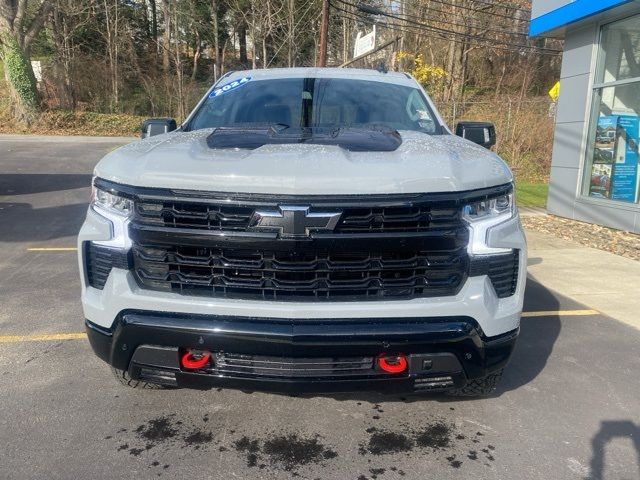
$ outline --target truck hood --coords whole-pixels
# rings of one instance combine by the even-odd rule
[[[385,194],[465,191],[504,184],[512,181],[512,174],[504,162],[495,154],[464,139],[451,135],[431,135],[410,131],[401,131],[402,143],[397,150],[390,152],[351,152],[336,146],[305,144],[267,145],[252,150],[240,149],[213,149],[208,147],[206,140],[213,129],[205,129],[192,132],[174,132],[131,143],[112,152],[103,158],[95,168],[95,175],[106,180],[134,186],[218,192],[281,194]]]

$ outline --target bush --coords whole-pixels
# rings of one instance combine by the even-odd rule
[[[547,97],[527,98],[523,100],[506,96],[486,98],[477,97],[470,101],[441,103],[437,106],[452,130],[456,123],[462,120],[488,121],[494,123],[497,133],[497,141],[495,150],[508,163],[518,180],[535,183],[547,181],[550,169],[554,130],[554,118],[549,115],[550,101]]]

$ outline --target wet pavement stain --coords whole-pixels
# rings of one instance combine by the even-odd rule
[[[414,447],[414,441],[403,434],[390,431],[379,431],[375,430],[372,434],[367,444],[361,446],[359,451],[361,455],[365,455],[368,453],[375,455],[394,454],[411,451]]]
[[[324,459],[326,460],[335,458],[338,454],[320,443],[318,437],[308,439],[300,438],[294,434],[277,437],[270,439],[265,442],[263,450],[271,459],[284,465],[286,470],[291,470],[298,466],[305,465],[309,463],[317,463]]]
[[[139,456],[144,450],[145,449],[138,448],[131,448],[129,451],[130,455],[138,457],[136,456]]]
[[[247,467],[253,467],[257,466],[258,454],[260,451],[259,441],[255,439],[250,439],[246,436],[244,436],[233,444],[235,448],[238,452],[246,453]]]
[[[250,438],[245,435],[233,443],[236,450],[246,455],[246,462],[248,467],[266,468],[267,465],[290,472],[296,477],[299,468],[309,464],[322,464],[339,456],[333,449],[322,444],[319,436],[306,438],[293,434],[271,436],[265,439]]]
[[[207,444],[213,442],[213,434],[210,432],[206,432],[199,430],[195,430],[184,438],[185,447],[192,447],[198,450],[203,444]]]
[[[419,433],[416,439],[417,445],[424,448],[441,449],[449,447],[450,443],[450,438],[452,433],[453,427],[444,423],[434,423],[434,424],[427,426],[423,431]]]
[[[454,455],[446,457],[446,459],[453,468],[457,469],[461,467],[463,462],[460,461],[456,459],[456,455],[454,453]]]
[[[405,472],[397,467],[395,466],[391,466],[389,470],[393,472],[398,472],[396,473],[400,476],[405,476]]]
[[[379,475],[383,475],[386,471],[386,469],[384,468],[371,468],[369,471],[373,480],[375,480],[377,479]]]
[[[360,444],[359,451],[360,455],[389,455],[408,454],[415,451],[430,455],[443,451],[443,458],[454,470],[463,467],[465,457],[473,461],[479,461],[479,452],[474,448],[468,448],[475,443],[480,443],[480,439],[486,435],[482,431],[471,435],[476,438],[469,439],[470,435],[466,435],[458,431],[458,427],[443,420],[435,420],[420,429],[406,425],[399,431],[381,429],[376,427],[368,427],[365,431],[369,436],[368,440]],[[495,461],[494,452],[496,447],[488,443],[486,447],[480,450],[488,461]],[[389,470],[395,472],[392,466]],[[491,466],[487,462],[485,466]]]
[[[125,451],[134,457],[139,457],[145,452],[150,452],[155,448],[177,446],[199,450],[215,443],[214,434],[210,431],[202,430],[193,426],[184,425],[182,421],[173,420],[174,414],[154,418],[132,430],[130,435],[134,435],[134,438],[118,445],[115,451]],[[120,429],[113,438],[121,437],[127,433],[127,429]],[[156,455],[151,452],[152,458]],[[158,465],[150,464],[154,466],[159,466],[159,461]]]
[[[191,420],[186,419],[178,420],[176,414],[168,414],[151,419],[129,430],[121,429],[104,439],[115,443],[114,448],[133,457],[147,458],[147,468],[156,468],[154,474],[160,475],[170,467],[163,464],[161,455],[176,449],[189,449],[193,451],[215,447],[216,451],[226,455],[234,454],[244,461],[247,468],[278,472],[289,472],[289,477],[300,477],[303,467],[326,468],[339,456],[335,448],[324,445],[321,435],[304,435],[294,432],[277,432],[256,436],[236,434],[233,428],[226,430],[226,441],[221,441],[224,435],[218,436],[215,419],[208,414],[200,415]],[[388,428],[363,425],[366,436],[356,448],[369,464],[362,477],[368,480],[403,477],[402,462],[411,454],[427,455],[453,469],[460,469],[473,464],[490,468],[495,459],[496,446],[487,442],[489,433],[473,430],[469,432],[449,421],[436,417],[421,423],[410,421]],[[391,459],[391,465],[375,465],[376,457]],[[354,454],[354,449],[339,454],[342,459]],[[376,404],[372,410],[377,413],[383,410]],[[386,425],[384,419],[374,425]]]
[[[158,443],[164,442],[175,437],[179,433],[176,427],[177,423],[174,425],[169,417],[160,417],[151,420],[145,425],[140,425],[135,431],[139,437],[148,441],[149,441],[148,445],[154,446]]]

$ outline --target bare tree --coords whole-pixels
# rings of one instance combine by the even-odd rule
[[[220,34],[219,29],[219,23],[218,19],[219,11],[219,0],[211,0],[211,11],[213,32],[214,40],[213,38],[214,58],[215,63],[214,66],[214,81],[216,81],[222,73],[222,66],[220,60],[220,53],[219,38]]]
[[[28,7],[28,0],[0,0],[0,56],[3,62],[6,80],[9,86],[13,109],[12,113],[17,120],[22,121],[28,124],[33,121],[39,110],[40,104],[35,77],[30,62],[30,46],[43,27],[52,6],[50,2],[46,1],[39,2],[33,15],[27,15]]]

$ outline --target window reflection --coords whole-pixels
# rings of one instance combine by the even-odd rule
[[[602,198],[631,203],[638,203],[640,175],[638,146],[640,140],[640,16],[605,26],[603,30],[598,77],[605,86],[598,86],[594,91],[594,109],[592,115],[587,163],[583,193],[591,197]]]

